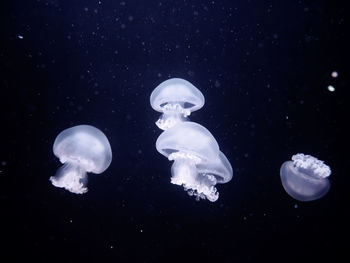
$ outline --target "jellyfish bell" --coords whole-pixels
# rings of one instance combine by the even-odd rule
[[[219,152],[219,147],[214,137],[206,128],[199,124],[194,122],[184,122],[177,125],[163,132],[158,138],[156,142],[156,148],[160,153],[168,158],[172,154],[178,152],[185,154],[193,155],[195,153],[198,158],[208,161],[209,159],[213,159],[217,157]]]
[[[330,187],[330,183],[328,178],[331,173],[330,167],[326,165],[323,161],[319,160],[313,156],[301,154],[297,154],[292,156],[292,161],[287,161],[283,163],[280,170],[280,174],[283,187],[288,194],[295,199],[301,201],[311,201],[316,200],[324,196],[329,191]]]
[[[201,174],[205,174],[208,176],[213,176],[216,181],[216,183],[223,184],[228,182],[232,179],[233,175],[233,170],[231,165],[229,161],[225,155],[220,151],[218,157],[205,163],[199,163],[197,166],[198,172]]]
[[[177,123],[187,121],[188,119],[187,117],[193,112],[203,107],[205,100],[203,94],[193,85],[189,82],[183,79],[179,78],[173,78],[165,81],[158,85],[153,91],[150,97],[150,102],[153,109],[159,112],[164,113],[162,115],[156,123],[156,124],[160,129],[164,130],[168,129],[173,126]]]
[[[64,188],[73,193],[82,194],[87,192],[87,172],[99,174],[105,171],[110,165],[112,158],[111,148],[108,140],[102,131],[92,126],[86,125],[80,125],[63,130],[56,138],[53,147],[53,152],[60,160],[60,162],[64,164],[50,180],[54,186]]]
[[[232,169],[224,154],[220,155],[219,147],[215,139],[212,135],[205,127],[193,122],[184,122],[178,124],[162,133],[157,140],[156,145],[157,151],[166,157],[171,161],[174,161],[171,170],[172,175],[171,179],[171,183],[178,185],[182,185],[189,195],[194,195],[198,199],[207,199],[213,202],[217,200],[219,195],[215,186],[218,182],[224,182],[230,180],[230,169]]]

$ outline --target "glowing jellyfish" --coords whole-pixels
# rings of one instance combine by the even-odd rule
[[[330,167],[325,164],[321,161],[314,157],[309,155],[300,154],[292,155],[292,161],[287,161],[283,163],[280,170],[280,174],[283,186],[286,192],[292,197],[297,200],[302,201],[310,201],[318,199],[324,196],[328,192],[330,187],[330,183],[328,179],[331,173]]]
[[[219,151],[219,147],[215,139],[207,129],[197,123],[191,122],[178,123],[178,124],[162,133],[157,139],[156,146],[158,152],[167,157],[170,161],[174,161],[171,170],[172,175],[171,179],[171,183],[178,185],[182,185],[189,195],[195,195],[197,200],[206,198],[213,202],[217,200],[219,195],[215,186],[218,183],[224,183],[229,181],[232,177],[232,169],[226,157]]]
[[[158,85],[153,91],[150,98],[150,102],[153,109],[159,112],[164,113],[162,115],[156,123],[156,124],[160,129],[165,130],[173,126],[177,123],[181,122],[186,121],[191,112],[195,111],[203,107],[205,100],[203,94],[194,86],[189,82],[183,79],[179,78],[173,78],[165,81]]]
[[[110,165],[112,158],[111,148],[108,140],[102,131],[92,126],[86,125],[81,125],[63,130],[56,138],[53,147],[54,154],[60,159],[60,162],[64,164],[50,180],[54,186],[64,188],[72,193],[81,194],[86,193],[88,190],[86,186],[87,182],[87,172],[99,174],[106,170]]]

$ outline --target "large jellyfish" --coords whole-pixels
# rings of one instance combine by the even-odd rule
[[[153,109],[159,112],[164,113],[162,115],[156,123],[156,124],[160,129],[165,130],[175,125],[176,123],[186,121],[191,112],[195,111],[203,107],[205,100],[203,94],[193,85],[189,82],[183,79],[179,78],[173,78],[165,81],[158,85],[153,91],[150,97],[150,102]]]
[[[197,200],[206,198],[214,203],[218,199],[219,195],[215,186],[218,183],[225,183],[232,179],[232,169],[230,164],[224,154],[219,151],[219,147],[215,139],[207,129],[197,123],[191,122],[179,123],[173,127],[166,130],[157,138],[156,147],[159,153],[167,157],[170,161],[174,160],[171,170],[172,175],[171,179],[171,183],[178,185],[182,185],[189,195],[195,195]]]
[[[99,174],[106,170],[110,165],[112,158],[111,148],[108,140],[102,131],[92,126],[86,125],[81,125],[63,130],[56,138],[53,147],[53,152],[60,160],[60,162],[64,164],[50,180],[54,186],[64,188],[72,193],[81,194],[88,192],[87,186],[87,172]]]
[[[318,199],[322,197],[329,191],[330,187],[330,183],[328,179],[331,173],[331,168],[323,162],[312,156],[299,153],[292,156],[292,161],[287,161],[283,163],[280,170],[280,174],[283,187],[288,194],[295,199],[301,201],[312,201]]]

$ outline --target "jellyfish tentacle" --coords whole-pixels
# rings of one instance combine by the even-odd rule
[[[326,178],[330,176],[331,172],[331,170],[329,166],[325,164],[322,160],[318,160],[318,159],[310,155],[306,155],[301,153],[297,154],[292,156],[293,164],[293,165],[301,170],[305,171],[309,171],[309,173],[316,177],[321,178]]]
[[[208,174],[199,174],[196,165],[201,162],[201,159],[193,155],[186,153],[177,152],[170,155],[168,160],[174,160],[171,170],[172,174],[171,183],[178,185],[182,185],[187,193],[191,196],[196,196],[196,200],[203,199],[207,199],[210,201],[214,202],[218,199],[219,195],[215,186],[217,182],[215,176]]]
[[[70,163],[66,163],[57,171],[55,176],[50,177],[50,180],[54,186],[62,188],[64,188],[69,191],[73,193],[80,194],[87,193],[88,189],[86,186],[87,182],[87,178],[86,171],[85,171],[78,166]]]
[[[166,130],[174,126],[178,123],[180,122],[189,121],[188,117],[191,113],[190,109],[185,109],[181,104],[183,103],[169,103],[162,107],[163,113],[159,119],[157,120],[156,124],[160,129],[165,130]]]

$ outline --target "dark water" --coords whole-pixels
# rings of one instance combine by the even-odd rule
[[[1,241],[1,258],[8,254],[15,259],[23,257],[29,260],[76,262],[168,262],[177,259],[185,261],[243,262],[330,259],[344,252],[344,244],[338,237],[346,237],[347,190],[345,164],[349,157],[344,152],[344,118],[349,65],[346,56],[347,17],[342,2],[324,1],[126,1],[30,1],[2,1],[0,10],[1,47],[0,51],[1,119],[0,159]],[[201,90],[206,99],[204,107],[190,116],[191,120],[200,123],[209,129],[232,164],[234,175],[232,182],[217,186],[221,196],[217,202],[195,201],[178,186],[170,184],[170,162],[155,150],[155,141],[161,132],[154,123],[160,115],[149,106],[149,95],[158,84],[171,77],[180,77],[188,80]],[[110,140],[114,158],[108,170],[100,175],[89,175],[88,194],[75,195],[51,185],[48,179],[61,165],[51,150],[56,135],[64,129],[78,124],[90,124],[102,130]],[[282,163],[298,152],[314,155],[332,166],[331,191],[323,198],[314,202],[300,203],[287,195],[280,182],[279,169]],[[336,78],[330,76],[334,70],[340,75]],[[333,93],[327,89],[330,84],[336,89]]]

